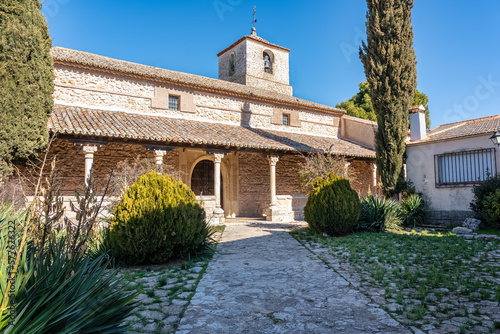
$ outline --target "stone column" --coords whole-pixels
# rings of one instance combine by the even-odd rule
[[[85,185],[88,185],[88,182],[90,174],[93,164],[94,153],[98,150],[97,146],[85,145],[84,144],[83,149],[83,150],[85,154]]]
[[[271,199],[270,206],[266,213],[266,220],[270,221],[274,221],[279,220],[278,213],[278,202],[276,194],[276,165],[279,160],[279,156],[267,156],[270,164],[270,197]]]
[[[344,163],[346,164],[344,166],[345,172],[346,179],[349,175],[349,169],[351,164],[352,163],[348,161]]]
[[[215,201],[215,205],[214,216],[219,219],[219,223],[224,217],[224,211],[221,207],[221,180],[220,176],[221,172],[221,162],[225,154],[219,153],[214,153],[214,187]]]
[[[156,149],[154,150],[155,158],[155,162],[159,169],[158,173],[161,174],[163,174],[163,160],[164,154],[165,156],[167,152],[166,150]]]
[[[278,203],[276,195],[276,165],[279,160],[279,156],[272,156],[268,157],[270,165],[270,195],[271,199],[270,208],[277,208]]]
[[[154,150],[155,156],[155,161],[157,165],[162,165],[163,163],[163,157],[166,155],[167,151],[165,150]]]
[[[377,167],[376,163],[373,163],[372,166],[372,180],[373,192],[375,196],[377,193]]]

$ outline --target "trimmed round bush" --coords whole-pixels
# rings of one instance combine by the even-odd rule
[[[329,235],[340,235],[350,233],[357,224],[361,211],[361,204],[357,193],[352,189],[348,180],[331,173],[325,179],[321,178],[317,178],[313,183],[313,187],[304,210],[305,219],[314,233],[325,233]]]
[[[198,203],[194,193],[184,184],[167,175],[158,175],[155,170],[143,175],[129,188],[115,208],[109,234],[110,243],[112,248],[111,254],[121,261],[129,264],[152,263],[161,263],[175,257],[179,257],[199,250],[207,239],[209,234],[208,227],[205,221],[205,213],[203,209]]]

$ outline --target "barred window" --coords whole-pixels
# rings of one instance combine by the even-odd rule
[[[496,170],[495,149],[482,149],[478,150],[467,151],[435,155],[435,160],[436,186],[463,185],[473,185],[485,180],[490,175],[496,175]]]
[[[176,96],[169,95],[169,109],[172,110],[179,110],[179,98],[180,97]]]
[[[290,125],[290,115],[288,114],[283,114],[283,125],[287,126]]]

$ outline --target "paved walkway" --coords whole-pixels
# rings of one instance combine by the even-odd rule
[[[366,333],[412,333],[395,320],[376,304],[372,302],[290,236],[287,231],[296,225],[287,224],[245,223],[227,225],[217,252],[197,288],[196,292],[180,323],[177,333]]]

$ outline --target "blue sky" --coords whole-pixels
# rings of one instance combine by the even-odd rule
[[[125,0],[45,0],[42,10],[47,19],[54,46],[60,46],[154,66],[217,78],[217,53],[242,36],[250,33],[253,7],[257,7],[257,34],[271,42],[291,49],[290,58],[290,82],[297,97],[332,106],[351,97],[358,91],[358,84],[366,79],[357,53],[358,47],[365,36],[366,0],[317,0],[313,1],[293,0],[284,1],[244,0],[145,0],[140,2]],[[484,0],[473,2],[462,0],[416,0],[413,12],[414,42],[417,57],[418,89],[429,96],[432,127],[445,123],[486,116],[500,114],[500,26],[498,16],[500,12],[500,0]]]

